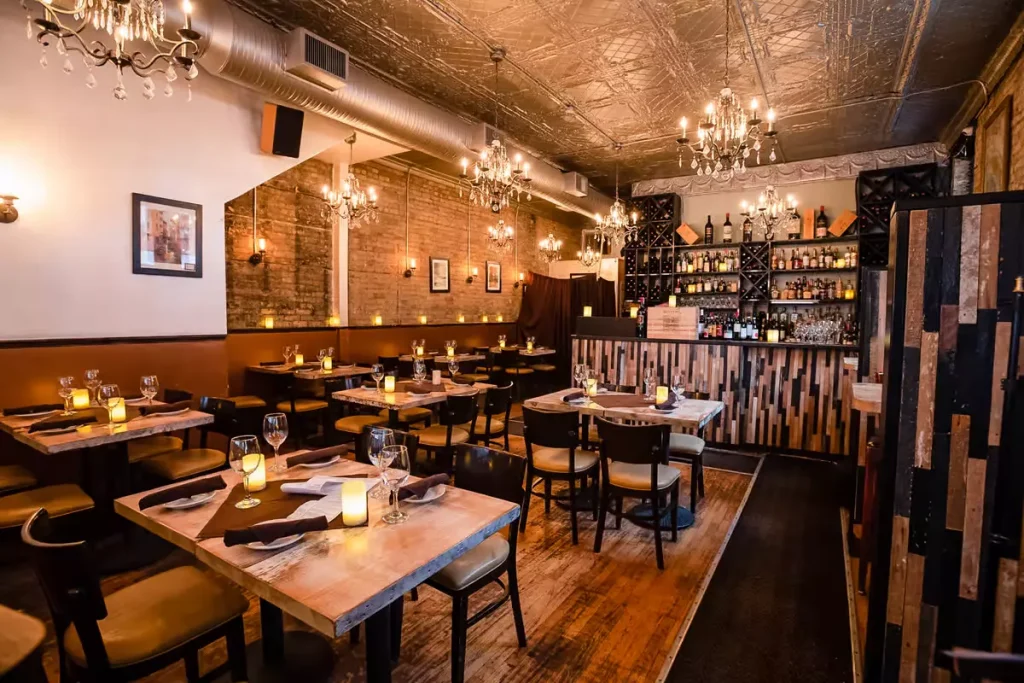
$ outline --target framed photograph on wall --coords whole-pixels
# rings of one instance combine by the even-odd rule
[[[133,207],[132,243],[133,247],[133,274],[202,278],[202,205],[134,193],[132,197]]]
[[[501,272],[501,262],[486,261],[486,283],[485,291],[489,293],[499,293],[502,291]]]
[[[430,293],[450,293],[450,264],[448,259],[442,258],[430,257],[429,262],[430,267],[429,280],[429,289]]]
[[[982,134],[981,138],[982,192],[1001,192],[1008,190],[1009,180],[1009,168],[1012,128],[1012,96],[1008,96],[982,125]]]

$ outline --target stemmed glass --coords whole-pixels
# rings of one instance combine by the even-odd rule
[[[99,400],[97,392],[102,383],[99,376],[99,369],[90,369],[85,371],[85,385],[90,393],[90,401],[95,405],[99,405]]]
[[[653,366],[645,368],[643,383],[644,381],[644,388],[645,398],[650,401],[654,399],[657,382],[657,374],[655,368]]]
[[[289,434],[287,416],[283,413],[278,412],[268,414],[264,417],[263,424],[263,434],[266,441],[271,445],[274,450],[274,460],[270,470],[277,472],[282,472],[286,469],[284,465],[280,460],[278,452],[282,444],[286,441]]]
[[[376,427],[371,429],[368,440],[368,456],[371,463],[378,469],[378,475],[381,479],[381,485],[374,488],[370,495],[376,500],[387,500],[388,494],[384,480],[384,470],[390,463],[391,452],[385,450],[390,446],[394,446],[394,431],[388,428]]]
[[[288,345],[283,347],[282,353],[284,360],[285,365],[288,365],[291,358],[294,356],[295,350],[291,345]]]
[[[58,393],[64,402],[64,409],[61,415],[68,416],[74,414],[72,407],[72,396],[74,389],[74,384],[75,378],[71,376],[59,377],[59,388]]]
[[[404,522],[408,516],[399,509],[399,499],[398,492],[402,485],[408,480],[410,473],[408,450],[405,445],[391,445],[385,447],[382,452],[382,456],[390,461],[382,470],[382,478],[390,490],[393,504],[391,511],[384,515],[382,520],[389,524],[398,524]]]
[[[582,363],[576,363],[573,368],[573,377],[575,382],[574,386],[582,388],[584,385],[587,375],[587,366]]]
[[[503,335],[498,335],[498,344],[499,348],[503,348],[506,346],[506,342],[507,338],[506,335],[502,334]]]
[[[325,349],[320,349],[318,352],[317,358],[321,365],[322,367],[324,358],[327,357],[327,350]]]
[[[113,432],[114,427],[113,416],[114,409],[117,403],[117,399],[121,396],[120,391],[118,386],[114,384],[106,384],[99,387],[97,393],[97,398],[101,406],[107,410],[108,414],[108,423],[110,431]]]
[[[678,400],[680,401],[684,398],[685,392],[685,378],[683,372],[678,371],[672,374],[672,390]]]
[[[158,379],[156,375],[151,375],[147,376],[142,376],[140,382],[140,391],[147,400],[149,405],[153,405],[153,400],[157,394],[159,389]]]
[[[415,381],[420,382],[424,381],[426,377],[426,365],[424,360],[418,358],[414,360],[413,369],[413,377]]]
[[[257,471],[263,458],[257,437],[253,435],[235,436],[230,440],[229,455],[230,467],[243,476],[243,487],[245,491],[245,497],[234,506],[239,509],[247,509],[260,505],[260,500],[251,496],[249,481],[250,476]]]
[[[460,365],[459,361],[455,359],[448,360],[448,369],[453,382],[460,371]]]
[[[380,387],[380,383],[384,376],[384,369],[383,365],[378,363],[379,364],[373,364],[371,368],[371,377],[375,380],[377,387],[376,389],[378,394],[381,393]]]
[[[445,348],[447,356],[454,356],[457,349],[457,340],[446,340],[445,343]]]

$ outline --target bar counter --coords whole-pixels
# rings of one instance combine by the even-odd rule
[[[704,432],[709,442],[737,446],[759,446],[832,456],[850,455],[851,396],[845,376],[850,370],[842,359],[857,356],[857,347],[848,345],[819,345],[803,343],[776,343],[736,340],[668,340],[607,336],[574,335],[572,345],[572,363],[584,363],[597,372],[598,381],[642,387],[643,368],[655,366],[663,383],[668,383],[676,369],[683,371],[688,391],[706,391],[711,399],[725,403],[725,411]]]

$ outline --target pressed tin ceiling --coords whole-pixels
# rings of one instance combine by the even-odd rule
[[[354,62],[399,87],[455,113],[494,124],[495,97],[499,105],[498,126],[556,166],[585,173],[599,188],[612,188],[616,155],[620,162],[620,183],[689,173],[688,157],[681,172],[674,143],[681,115],[694,120],[723,82],[726,13],[723,0],[233,0],[237,5],[282,28],[302,26],[349,50]],[[745,99],[756,96],[779,112],[780,161],[796,161],[937,140],[972,88],[981,89],[974,80],[1024,7],[1024,0],[732,0],[729,61],[731,86]],[[508,50],[495,93],[491,46]],[[624,146],[617,156],[612,148],[616,141]]]

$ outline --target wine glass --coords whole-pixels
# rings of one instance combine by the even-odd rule
[[[384,369],[383,365],[378,363],[379,364],[373,364],[371,368],[371,377],[375,380],[377,387],[377,393],[380,394],[380,383],[384,376]]]
[[[263,434],[266,441],[271,445],[274,450],[274,460],[270,470],[277,472],[282,472],[286,469],[284,465],[280,460],[278,453],[280,447],[286,440],[288,436],[288,425],[287,416],[283,413],[278,412],[268,414],[264,417],[263,424]]]
[[[657,383],[657,374],[655,368],[653,366],[645,368],[643,383],[644,381],[644,388],[645,398],[648,400],[653,400]]]
[[[71,376],[59,377],[59,388],[58,393],[64,402],[64,409],[61,415],[68,416],[74,413],[72,407],[72,396],[74,389],[74,384],[75,378]]]
[[[140,380],[140,390],[142,394],[148,401],[149,406],[153,404],[153,400],[157,394],[159,389],[158,379],[156,375],[150,375],[148,376],[142,376]]]
[[[424,381],[426,377],[426,365],[424,360],[418,358],[414,360],[413,371],[413,377],[415,381],[420,382]]]
[[[460,371],[460,365],[459,361],[455,359],[448,360],[448,369],[453,382]]]
[[[404,522],[408,516],[400,510],[398,496],[399,488],[409,479],[409,457],[407,448],[403,445],[392,445],[383,447],[382,456],[390,461],[382,470],[382,479],[391,491],[391,499],[393,503],[391,511],[384,515],[382,520],[389,524],[398,524]]]
[[[370,495],[376,500],[384,500],[388,498],[388,493],[383,482],[384,470],[390,463],[391,452],[384,452],[387,447],[395,445],[394,431],[388,428],[376,427],[370,430],[367,443],[368,456],[371,462],[377,469],[379,478],[381,478],[382,485],[374,487]]]
[[[324,358],[327,357],[327,353],[326,349],[320,349],[318,352],[317,358],[321,365],[322,367]]]
[[[498,344],[499,348],[503,348],[505,347],[507,338],[506,335],[502,334],[503,335],[498,335]]]
[[[118,386],[114,384],[106,384],[100,386],[97,391],[97,398],[101,406],[107,410],[109,427],[112,433],[114,428],[113,413],[114,409],[117,404],[117,399],[121,396],[120,391]]]
[[[574,386],[583,388],[587,373],[587,368],[585,364],[581,363],[576,363],[573,368],[573,377],[575,382]]]
[[[99,405],[99,400],[96,392],[102,383],[99,376],[99,369],[90,369],[85,371],[85,385],[90,393],[90,400],[92,404]]]
[[[291,358],[294,354],[294,350],[291,345],[287,345],[283,347],[282,353],[284,360],[284,364],[288,365]]]
[[[243,487],[245,491],[245,497],[234,506],[239,509],[247,509],[260,505],[260,500],[251,496],[249,481],[251,475],[256,472],[263,459],[257,437],[253,435],[235,436],[230,440],[229,455],[230,467],[243,476]]]
[[[684,374],[680,370],[672,374],[672,390],[678,400],[683,400],[685,393],[685,379]]]

